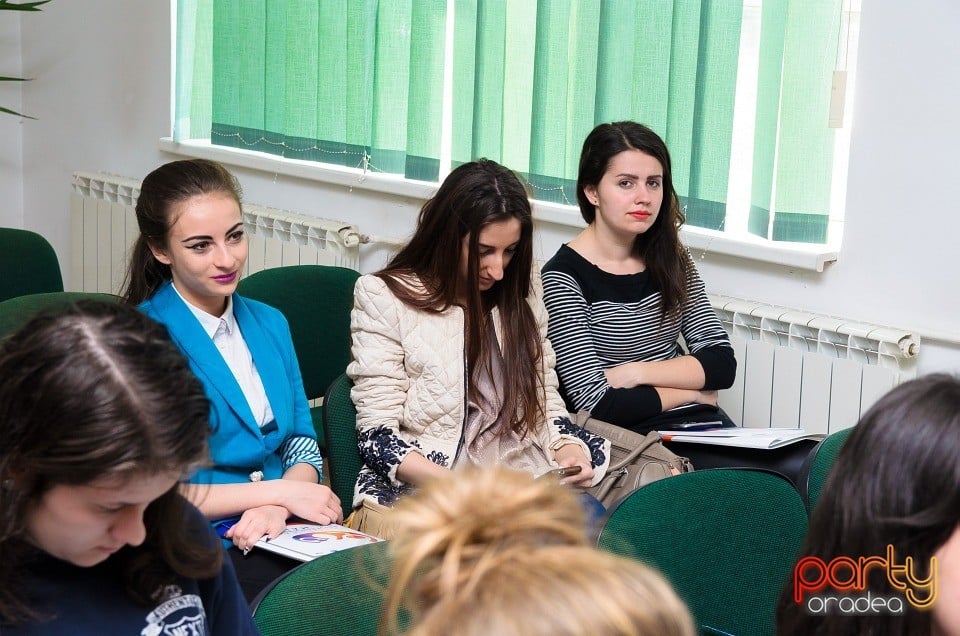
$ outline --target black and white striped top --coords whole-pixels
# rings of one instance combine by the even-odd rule
[[[652,386],[643,385],[627,389],[613,389],[606,381],[604,369],[635,361],[659,361],[687,355],[678,341],[681,335],[690,354],[702,364],[706,380],[704,389],[715,390],[729,387],[733,382],[736,370],[736,360],[727,334],[709,303],[701,277],[692,262],[687,279],[687,300],[679,316],[661,319],[659,290],[647,272],[624,275],[611,274],[598,268],[565,244],[543,267],[544,298],[549,316],[547,336],[556,353],[556,366],[562,394],[570,410],[589,410],[595,418],[624,426],[634,427],[663,411],[659,396]]]

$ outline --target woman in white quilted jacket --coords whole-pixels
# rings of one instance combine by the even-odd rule
[[[431,478],[447,475],[467,465],[503,465],[538,475],[563,467],[576,467],[561,481],[583,488],[599,482],[609,461],[609,443],[572,423],[558,390],[554,353],[546,337],[546,317],[538,274],[533,267],[531,207],[525,190],[513,172],[491,160],[478,160],[457,167],[423,207],[413,237],[381,271],[358,279],[351,321],[353,360],[346,371],[354,383],[351,396],[356,406],[359,448],[364,462],[355,488],[354,513],[346,522],[355,528],[383,536],[390,532],[381,525],[382,512],[406,492]],[[596,516],[599,502],[585,503]]]

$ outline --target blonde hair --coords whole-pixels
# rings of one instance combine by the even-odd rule
[[[394,566],[383,609],[380,633],[400,633],[396,619],[401,610],[409,612],[411,628],[405,633],[418,636],[501,634],[631,636],[691,636],[695,633],[690,613],[662,576],[639,562],[599,551],[588,543],[584,516],[572,489],[516,471],[497,467],[471,470],[427,483],[417,494],[401,500],[389,515],[395,532],[390,549]]]

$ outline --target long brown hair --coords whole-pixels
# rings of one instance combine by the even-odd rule
[[[543,418],[545,397],[536,372],[542,364],[542,348],[536,320],[527,299],[531,292],[532,244],[532,213],[527,193],[515,173],[495,162],[481,159],[460,166],[449,174],[436,193],[422,208],[414,235],[378,275],[402,302],[421,311],[441,312],[453,306],[462,306],[465,316],[467,364],[470,370],[488,362],[490,353],[487,349],[486,328],[490,310],[495,307],[500,311],[503,339],[501,350],[503,358],[503,416],[510,429],[523,435],[533,430]],[[521,226],[521,238],[501,281],[485,292],[479,290],[479,234],[488,224],[518,219]],[[466,282],[460,278],[462,245],[465,236],[469,242]],[[474,388],[471,372],[470,389]]]
[[[151,297],[163,283],[172,277],[170,266],[157,261],[151,250],[151,246],[166,249],[170,230],[176,221],[173,212],[174,206],[196,196],[220,192],[231,196],[240,207],[242,193],[239,183],[229,171],[217,162],[201,159],[191,159],[170,162],[155,169],[143,179],[135,210],[140,233],[132,250],[121,295],[125,303],[137,305]]]
[[[647,126],[631,121],[602,123],[595,127],[584,141],[578,170],[577,197],[582,217],[589,225],[595,221],[596,207],[588,200],[583,188],[587,186],[597,186],[606,172],[613,157],[626,150],[636,150],[655,158],[663,168],[662,190],[664,194],[662,204],[654,224],[645,232],[637,235],[634,242],[634,250],[643,260],[661,295],[661,316],[677,313],[686,301],[686,277],[692,264],[688,253],[679,239],[679,228],[685,220],[673,183],[671,161],[668,149],[662,139]]]
[[[22,588],[26,560],[37,550],[26,541],[25,515],[56,485],[84,485],[105,477],[125,479],[167,472],[186,473],[206,461],[209,404],[201,385],[163,327],[134,308],[114,303],[83,301],[61,311],[36,317],[5,340],[0,348],[0,416],[4,428],[0,440],[0,623],[9,624],[38,617],[40,609],[29,605]],[[210,578],[220,570],[221,549],[216,542],[197,542],[198,527],[186,527],[187,504],[174,487],[148,505],[143,517],[147,535],[141,546],[124,548],[99,567],[111,567],[134,600],[147,604],[161,586],[175,582],[177,577]]]

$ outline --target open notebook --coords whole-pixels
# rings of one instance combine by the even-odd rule
[[[282,533],[273,539],[263,538],[255,544],[256,548],[267,550],[300,561],[308,561],[327,554],[367,544],[383,541],[383,539],[351,529],[339,524],[322,525],[291,519]],[[222,535],[237,519],[231,519],[217,524],[217,530]]]
[[[815,433],[808,433],[804,429],[786,428],[722,428],[724,429],[685,431],[660,431],[663,441],[705,444],[760,449],[776,449],[805,439],[818,440],[823,439],[826,435]]]

